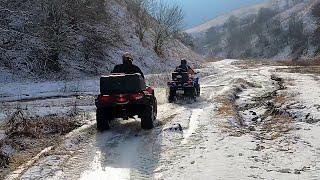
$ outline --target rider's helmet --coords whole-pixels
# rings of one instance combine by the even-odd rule
[[[132,62],[133,61],[133,57],[129,52],[125,52],[122,57],[124,63],[126,61],[131,61]]]
[[[187,65],[187,60],[185,59],[181,59],[181,65]]]

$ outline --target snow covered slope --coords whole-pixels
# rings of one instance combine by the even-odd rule
[[[311,59],[319,55],[320,50],[319,35],[319,14],[317,10],[320,6],[320,0],[273,0],[266,3],[255,6],[234,11],[228,14],[219,17],[201,26],[186,31],[196,38],[197,49],[200,53],[208,56],[234,58],[270,58],[278,60],[285,59]]]
[[[212,27],[216,26],[220,26],[224,24],[228,19],[231,16],[244,17],[253,14],[257,14],[258,10],[262,8],[271,6],[270,2],[266,2],[264,3],[248,7],[237,9],[229,13],[224,14],[217,17],[205,23],[187,30],[186,31],[187,33],[196,35],[198,33],[203,33],[205,32]]]
[[[34,0],[22,1],[0,0],[0,82],[21,81],[32,78],[43,79],[74,79],[99,75],[109,72],[112,67],[121,61],[121,56],[123,52],[128,51],[132,52],[136,60],[135,64],[139,65],[147,73],[152,73],[164,71],[177,64],[177,60],[181,58],[186,58],[194,62],[201,61],[201,57],[180,42],[175,40],[165,47],[163,57],[159,58],[152,48],[150,33],[147,33],[145,40],[142,43],[137,36],[135,30],[136,23],[129,12],[126,3],[122,0],[109,0],[81,1],[88,4],[84,7],[74,3],[73,8],[68,9],[63,0],[45,1]]]

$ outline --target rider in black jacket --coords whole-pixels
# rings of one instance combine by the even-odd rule
[[[119,73],[132,74],[139,73],[144,79],[144,75],[140,68],[137,66],[133,65],[133,58],[131,54],[127,52],[123,54],[122,58],[123,60],[123,64],[117,65],[113,68],[115,69],[110,72],[113,73]]]
[[[190,74],[194,75],[195,73],[193,69],[187,64],[187,60],[186,59],[182,59],[181,62],[181,63],[177,68],[176,66],[175,72],[188,72]]]
[[[186,72],[195,80],[194,83],[195,81],[195,85],[197,92],[197,96],[200,96],[200,89],[199,78],[195,78],[194,75],[196,74],[194,70],[187,64],[187,60],[182,58],[181,63],[177,68],[176,66],[175,72],[182,73],[182,72]]]

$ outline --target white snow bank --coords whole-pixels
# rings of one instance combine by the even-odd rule
[[[92,79],[94,80],[73,81],[65,82],[67,81],[47,82],[36,82],[20,83],[16,83],[0,84],[0,101],[15,101],[25,99],[45,98],[52,97],[63,96],[65,97],[75,95],[93,95],[98,94],[99,90],[99,80]]]
[[[0,83],[0,102],[14,101],[23,100],[27,100],[42,99],[51,98],[68,97],[78,95],[84,96],[88,95],[93,96],[98,95],[100,90],[99,87],[99,79],[98,77],[94,79],[81,80],[71,81],[61,81],[33,82],[17,83],[19,82],[13,83]],[[159,77],[159,82],[157,83],[152,82],[150,83],[156,86],[160,86],[166,82],[161,82],[166,79],[161,78],[161,73],[156,75],[146,75],[146,83],[149,84],[149,81],[156,81]],[[158,89],[159,93],[165,93],[163,89]],[[161,101],[163,101],[163,97],[161,97]]]

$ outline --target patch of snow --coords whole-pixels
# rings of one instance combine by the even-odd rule
[[[0,85],[0,101],[14,101],[24,99],[29,99],[42,98],[59,96],[84,95],[97,95],[99,91],[99,80],[95,79],[90,80],[67,81],[45,82],[38,82],[16,83],[6,83]]]
[[[9,155],[13,154],[13,153],[17,151],[13,148],[13,147],[9,145],[6,145],[2,147],[1,151],[6,154]]]
[[[5,131],[0,130],[0,141],[6,138],[7,137],[5,133]]]
[[[319,82],[320,77],[315,75],[309,75],[299,74],[294,76],[293,77],[291,73],[285,74],[287,73],[282,73],[283,77],[294,79],[294,81],[295,85],[288,88],[291,93],[297,94],[295,98],[299,103],[299,104],[303,104],[305,107],[299,110],[300,109],[296,109],[294,110],[300,112],[300,117],[301,121],[306,121],[310,119],[314,119],[315,121],[319,120],[320,122],[320,90],[319,92],[320,84],[320,80]]]

